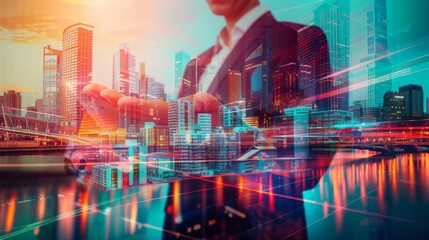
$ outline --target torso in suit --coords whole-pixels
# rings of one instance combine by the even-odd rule
[[[267,115],[271,117],[282,113],[284,108],[302,105],[315,106],[320,110],[329,110],[334,103],[328,93],[333,90],[333,84],[327,77],[330,73],[329,56],[326,38],[322,30],[314,26],[306,26],[293,23],[279,22],[268,12],[254,22],[234,47],[219,69],[208,89],[207,92],[218,98],[223,104],[241,100],[245,100],[247,112],[245,116],[260,116]],[[198,90],[199,82],[206,66],[210,62],[215,50],[214,45],[188,64],[184,74],[181,88],[178,96],[183,97],[195,94]],[[237,84],[238,78],[227,78],[232,71],[241,74],[241,82]],[[264,120],[260,119],[259,127],[269,127],[271,124],[263,124]]]
[[[277,22],[269,11],[254,22],[235,46],[220,68],[208,89],[207,92],[216,97],[224,104],[229,104],[236,101],[245,100],[247,112],[246,116],[259,116],[259,127],[269,127],[271,123],[264,118],[282,114],[285,108],[303,105],[325,110],[331,108],[333,103],[329,93],[332,89],[333,85],[329,78],[330,72],[329,58],[326,38],[322,30],[314,26],[306,26],[293,23]],[[209,198],[201,199],[197,197],[192,198],[199,204],[182,204],[183,222],[177,224],[172,216],[167,217],[163,227],[183,233],[193,224],[201,222],[203,231],[190,232],[189,235],[200,238],[225,238],[234,237],[252,239],[279,239],[285,237],[290,237],[294,239],[307,239],[304,207],[302,201],[293,199],[301,199],[303,191],[314,187],[330,163],[332,156],[323,156],[313,152],[315,158],[325,160],[324,164],[320,164],[321,170],[317,176],[301,176],[305,180],[297,184],[288,185],[283,181],[293,181],[284,177],[269,174],[267,181],[278,181],[282,188],[275,188],[279,195],[285,195],[274,199],[275,212],[266,211],[267,204],[263,197],[245,204],[241,203],[239,189],[231,187],[223,189],[224,193],[219,195],[226,197],[222,202],[212,203],[213,199]],[[215,45],[190,62],[185,71],[179,97],[189,96],[197,92],[200,79],[206,66],[215,52]],[[230,219],[227,214],[222,211],[226,206],[233,206],[248,217],[242,219],[235,217]],[[218,223],[212,226],[205,223],[206,219],[215,219]],[[208,208],[195,209],[194,205],[201,206],[217,206]],[[229,78],[230,73],[239,73],[240,77]],[[188,203],[190,197],[184,197],[183,201]],[[165,234],[163,238],[171,238],[170,234]],[[231,179],[231,184],[236,185],[235,180]]]

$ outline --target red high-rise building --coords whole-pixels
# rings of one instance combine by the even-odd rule
[[[62,63],[60,89],[60,114],[62,117],[61,125],[64,132],[74,134],[78,132],[84,110],[81,104],[84,102],[88,101],[87,96],[82,93],[83,88],[92,81],[92,73],[93,67],[92,63],[93,57],[93,26],[80,23],[67,27],[63,32],[62,47],[63,45]]]

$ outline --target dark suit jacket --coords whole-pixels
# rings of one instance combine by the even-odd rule
[[[207,92],[215,96],[223,103],[229,103],[240,98],[245,99],[247,112],[246,116],[269,116],[281,115],[284,108],[303,105],[316,107],[321,110],[333,109],[334,100],[330,96],[329,92],[333,90],[333,84],[329,77],[330,71],[328,46],[326,38],[322,30],[314,26],[306,26],[293,23],[276,21],[271,13],[266,13],[255,22],[251,26],[235,46],[220,68]],[[213,207],[195,210],[195,204],[191,204],[187,209],[186,204],[182,204],[183,223],[175,223],[173,217],[166,217],[164,228],[181,232],[185,232],[187,227],[201,221],[204,231],[190,233],[191,236],[209,238],[216,236],[228,238],[240,233],[240,238],[271,239],[289,236],[296,239],[306,239],[305,220],[305,215],[302,201],[288,200],[287,204],[280,198],[276,198],[275,205],[279,211],[273,214],[280,214],[285,217],[272,216],[258,205],[251,204],[247,206],[240,202],[235,188],[228,189],[223,195],[229,199],[224,199],[225,203],[205,203],[210,197],[202,199],[195,197],[194,201],[200,201],[201,206],[211,205],[220,206],[226,205],[235,207],[246,214],[247,218],[243,219],[235,218],[229,219],[225,213]],[[216,47],[212,46],[187,65],[178,97],[185,97],[196,93],[201,76],[214,53]],[[309,177],[300,188],[288,187],[286,192],[279,192],[279,194],[291,197],[301,198],[304,190],[313,188],[318,182],[321,175]],[[320,173],[324,173],[333,157],[313,152],[310,154],[318,161],[311,161],[315,168],[321,169]],[[230,70],[241,73],[241,81],[239,85],[229,83],[228,75]],[[215,218],[219,223],[209,227],[201,219]],[[263,226],[268,228],[259,228],[261,223],[271,219],[278,219]],[[231,221],[224,228],[220,227],[224,221]],[[284,181],[283,177],[273,176],[277,179]],[[289,206],[283,210],[279,210],[282,206]],[[167,234],[165,238],[172,237]],[[239,80],[235,77],[232,81]],[[260,200],[255,200],[255,204]]]
[[[333,84],[326,76],[330,75],[329,55],[327,41],[323,31],[317,27],[285,22],[277,22],[269,11],[254,22],[235,46],[220,68],[207,92],[219,98],[225,104],[232,97],[227,95],[239,95],[246,100],[246,108],[260,109],[254,115],[263,112],[271,114],[281,113],[283,107],[292,107],[298,105],[316,106],[322,110],[333,109],[334,100],[326,94],[333,90]],[[181,88],[178,96],[183,97],[197,93],[198,84],[205,67],[209,63],[214,52],[214,45],[199,56],[197,60],[191,60],[185,71]],[[278,88],[285,88],[285,85],[274,81],[275,75],[282,67],[291,63],[296,64],[297,80],[286,86],[289,89],[279,92],[274,89]],[[241,75],[241,92],[235,92],[228,88],[227,77],[229,70],[239,71]],[[293,96],[298,97],[298,100],[282,106],[279,102],[287,101],[288,97],[282,98],[278,97],[289,92],[295,92]],[[263,67],[257,71],[253,71],[259,63]],[[283,81],[288,81],[285,76]]]

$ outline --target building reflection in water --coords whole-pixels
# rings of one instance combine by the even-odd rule
[[[59,180],[47,181],[42,180],[1,190],[0,221],[0,234],[15,239],[50,238],[56,239],[79,238],[118,238],[136,236],[153,239],[172,238],[179,236],[183,238],[256,238],[293,236],[314,239],[337,237],[359,237],[366,238],[373,236],[400,236],[411,231],[417,234],[424,233],[427,229],[420,224],[429,224],[427,204],[429,200],[429,153],[405,154],[393,159],[377,158],[368,158],[365,152],[351,154],[337,154],[326,174],[323,169],[313,169],[305,171],[247,174],[249,175],[230,175],[191,179],[162,184],[131,188],[120,191],[104,192],[94,188],[84,190],[73,180],[73,176],[64,177]]]

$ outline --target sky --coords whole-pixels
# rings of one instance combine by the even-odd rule
[[[222,18],[212,14],[204,0],[84,0],[0,0],[0,91],[14,89],[23,92],[23,107],[34,105],[35,100],[42,97],[42,71],[43,47],[49,44],[54,48],[61,49],[62,32],[66,27],[79,22],[94,25],[94,38],[93,81],[111,87],[113,54],[122,43],[128,43],[137,60],[146,64],[146,73],[154,76],[157,81],[165,82],[168,94],[174,92],[174,53],[182,49],[194,57],[211,46],[225,23]],[[405,48],[413,44],[419,46],[395,55],[397,62],[404,62],[424,56],[423,52],[428,50],[428,44],[421,43],[429,34],[423,23],[427,23],[428,17],[423,11],[429,7],[428,1],[420,0],[409,2],[397,0],[387,0],[389,35],[395,38],[395,49]],[[313,0],[262,0],[261,2],[271,11],[278,20],[308,24],[312,19],[312,12],[323,3],[333,1]],[[363,1],[351,0],[352,12],[350,17],[352,28],[352,42],[360,39],[365,28],[362,17],[365,7]],[[429,93],[429,85],[426,80],[428,73],[425,63],[420,63],[418,70],[406,76],[392,80],[394,90],[406,83],[414,83],[423,85],[426,92]],[[351,47],[351,63],[356,65],[360,49]]]

